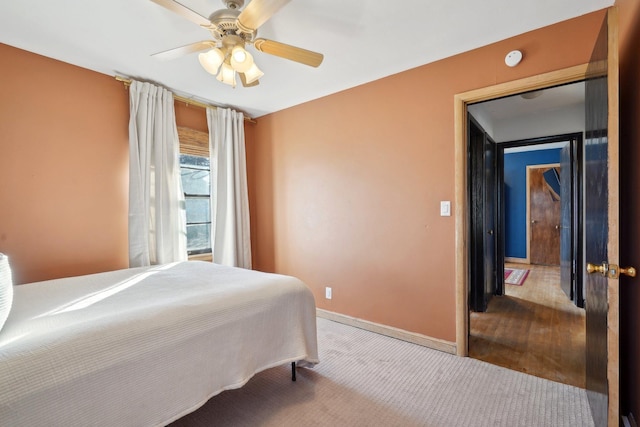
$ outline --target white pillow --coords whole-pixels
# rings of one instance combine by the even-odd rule
[[[9,314],[12,305],[13,297],[13,290],[12,277],[7,255],[0,253],[0,330],[1,330]]]

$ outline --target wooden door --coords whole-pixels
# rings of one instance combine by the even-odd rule
[[[554,165],[534,166],[527,166],[529,221],[529,256],[531,264],[548,265],[560,265],[560,197],[558,189],[551,185],[545,175],[557,175],[556,168],[560,168],[558,163]]]
[[[587,263],[602,267],[600,272],[591,270],[586,276],[586,381],[588,398],[596,426],[619,426],[619,302],[617,268],[611,268],[611,264],[618,264],[619,257],[618,244],[618,227],[619,211],[618,188],[618,104],[617,17],[615,8],[611,8],[603,25],[590,61],[585,89],[585,235],[585,256]]]
[[[496,236],[496,200],[497,184],[496,180],[497,156],[497,144],[485,133],[483,142],[484,144],[484,168],[483,181],[484,205],[484,245],[483,249],[484,269],[485,275],[484,280],[485,308],[492,296],[496,294],[497,286],[497,261],[496,257],[497,253]]]
[[[561,216],[560,235],[560,243],[561,287],[567,296],[579,307],[584,308],[583,271],[582,238],[582,212],[582,151],[582,134],[575,134],[561,150],[560,159]]]
[[[506,205],[505,201],[506,191],[504,179],[504,147],[494,142],[496,159],[495,190],[495,233],[496,263],[495,267],[496,289],[495,295],[501,296],[505,295],[505,251],[506,243],[505,239],[506,233],[506,226],[505,213]]]
[[[496,217],[496,165],[497,145],[487,137],[486,133],[476,121],[469,117],[468,129],[469,159],[469,199],[471,227],[470,234],[470,271],[469,304],[470,309],[477,312],[485,311],[489,301],[496,292],[497,281],[496,276],[496,235],[495,231]]]
[[[574,272],[574,258],[572,240],[573,235],[572,230],[572,203],[573,185],[572,168],[571,143],[569,143],[560,150],[560,186],[561,190],[560,195],[561,214],[560,233],[560,245],[561,287],[569,299],[574,300],[575,293]]]
[[[469,195],[470,217],[471,224],[470,233],[469,259],[470,263],[469,302],[469,307],[472,311],[481,312],[485,311],[484,278],[484,268],[483,255],[484,239],[483,234],[484,222],[483,199],[483,165],[484,133],[481,127],[469,116],[468,128],[469,172]]]

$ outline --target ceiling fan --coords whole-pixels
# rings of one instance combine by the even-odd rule
[[[161,59],[172,59],[191,53],[199,52],[199,62],[206,71],[217,76],[217,80],[235,87],[236,83],[235,76],[237,72],[244,87],[258,86],[259,80],[264,74],[256,65],[251,54],[244,48],[251,44],[256,50],[317,68],[323,61],[322,54],[271,40],[256,37],[258,28],[291,0],[250,0],[249,4],[240,12],[246,0],[221,0],[227,8],[213,12],[208,19],[174,0],[150,0],[155,3],[185,18],[210,31],[214,39],[197,42],[151,55]]]

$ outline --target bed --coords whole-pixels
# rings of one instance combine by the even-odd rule
[[[160,426],[165,425],[198,408],[213,396],[225,390],[241,387],[256,373],[274,366],[296,362],[298,366],[312,366],[318,362],[314,297],[304,283],[292,277],[222,266],[202,261],[190,261],[157,266],[129,269],[14,286],[12,307],[0,334],[0,425],[59,426]]]

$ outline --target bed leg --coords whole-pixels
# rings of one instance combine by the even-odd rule
[[[292,381],[296,381],[296,362],[292,362],[291,364],[292,370]]]

